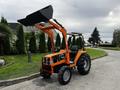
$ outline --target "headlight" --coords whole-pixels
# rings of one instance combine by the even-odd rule
[[[43,63],[47,65],[51,64],[50,63],[50,58],[44,57]]]
[[[58,56],[53,56],[52,59],[55,64],[58,60]]]

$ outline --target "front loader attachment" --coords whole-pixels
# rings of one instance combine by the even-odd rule
[[[51,5],[48,6],[33,13],[27,16],[25,16],[27,17],[19,20],[17,21],[19,22],[25,26],[33,26],[38,23],[43,22],[48,22],[50,18],[51,19],[53,15],[53,9]]]

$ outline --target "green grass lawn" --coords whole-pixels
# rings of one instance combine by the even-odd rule
[[[101,57],[107,55],[107,53],[105,51],[96,49],[91,48],[87,48],[87,50],[88,54],[92,57],[90,58],[93,59]]]
[[[33,54],[32,57],[32,63],[28,63],[28,60],[27,55],[20,55],[4,56],[0,56],[0,58],[4,58],[7,62],[9,64],[5,66],[1,68],[0,69],[0,80],[11,79],[11,78],[15,78],[23,76],[25,76],[35,73],[39,72],[41,65],[41,60],[43,55],[46,55],[44,54]],[[98,57],[103,56],[106,54],[104,51],[92,49],[90,48],[87,49],[87,50],[91,57],[94,58]]]
[[[101,48],[109,50],[113,50],[120,51],[120,47],[101,47]]]
[[[40,68],[41,64],[39,63],[41,63],[41,59],[44,54],[33,54],[32,57],[32,63],[28,63],[27,55],[20,55],[6,56],[1,56],[0,58],[3,57],[4,57],[5,61],[6,59],[8,63],[11,63],[11,65],[6,66],[2,68],[0,68],[0,80],[14,78],[22,76],[25,76],[38,72]]]

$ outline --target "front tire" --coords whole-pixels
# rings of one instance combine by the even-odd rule
[[[45,79],[50,79],[51,75],[49,74],[44,74],[42,77]]]
[[[68,66],[64,66],[60,68],[62,69],[59,70],[58,76],[58,80],[61,85],[65,85],[69,83],[72,75],[71,70]]]
[[[79,62],[78,60],[77,68],[78,72],[82,75],[85,75],[89,73],[91,66],[91,60],[89,55],[87,54],[85,54],[81,56]]]
[[[50,74],[43,72],[39,74],[41,75],[39,76],[41,76],[45,79],[50,79],[51,75],[52,74]]]

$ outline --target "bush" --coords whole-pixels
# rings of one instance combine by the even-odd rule
[[[111,44],[101,44],[98,46],[103,47],[115,47],[115,45]]]

